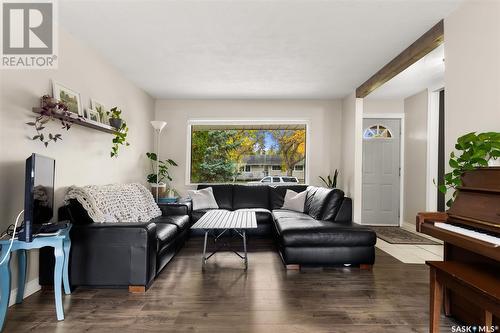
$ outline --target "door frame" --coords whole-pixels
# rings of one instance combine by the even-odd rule
[[[363,119],[371,119],[375,118],[390,119],[400,119],[400,166],[401,170],[400,175],[400,186],[399,219],[399,224],[400,228],[403,224],[404,218],[404,175],[405,167],[404,163],[405,159],[404,151],[405,145],[404,137],[405,131],[405,113],[363,113]],[[366,224],[363,221],[363,216],[361,216],[361,224]],[[393,226],[392,224],[388,224],[385,226]],[[361,185],[363,180],[361,177]],[[380,226],[384,226],[382,223]],[[364,161],[361,162],[364,163]]]
[[[444,83],[440,82],[427,88],[428,96],[427,134],[427,168],[426,191],[426,211],[437,211],[437,188],[433,181],[438,178],[438,153],[439,131],[439,92],[445,89]]]

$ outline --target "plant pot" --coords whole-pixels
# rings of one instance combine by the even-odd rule
[[[108,120],[110,125],[111,126],[118,130],[121,128],[123,121],[122,119],[112,118]]]
[[[154,198],[156,198],[157,190],[158,188],[158,198],[160,198],[167,197],[168,195],[167,187],[165,183],[155,184],[157,183],[150,183],[151,191],[152,194]]]

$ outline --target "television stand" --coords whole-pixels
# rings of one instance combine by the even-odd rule
[[[16,304],[22,303],[24,296],[24,290],[26,279],[27,250],[35,249],[39,249],[43,247],[53,247],[55,256],[54,290],[57,319],[64,320],[64,312],[62,304],[62,284],[66,295],[71,293],[68,274],[68,270],[69,256],[71,244],[69,233],[71,226],[70,224],[67,228],[61,229],[54,234],[49,236],[39,235],[34,238],[32,242],[26,242],[15,239],[9,252],[10,238],[6,239],[0,240],[0,261],[6,255],[8,256],[0,268],[0,286],[1,290],[0,307],[0,332],[4,329],[5,322],[10,295],[11,281],[10,263],[11,253],[18,251],[18,267],[19,271],[18,278],[18,289],[16,297]]]

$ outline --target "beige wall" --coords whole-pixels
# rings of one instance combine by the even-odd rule
[[[404,187],[404,221],[410,223],[414,223],[416,214],[426,209],[426,188],[427,166],[427,127],[428,105],[428,92],[425,90],[421,92],[409,97],[404,100],[405,126],[404,132],[405,156]]]
[[[174,180],[174,187],[183,193],[192,186],[186,186],[186,176],[187,128],[188,120],[250,120],[254,119],[285,120],[308,120],[310,126],[307,147],[310,164],[305,167],[309,169],[309,184],[319,184],[318,176],[328,174],[332,169],[340,168],[340,140],[341,102],[336,100],[188,100],[156,100],[156,119],[168,121],[168,125],[162,133],[161,146],[161,158],[171,158],[181,165],[171,170]]]
[[[445,78],[445,134],[446,156],[449,156],[458,137],[472,131],[500,131],[500,1],[467,1],[445,19],[445,59],[446,63]]]
[[[1,70],[0,152],[0,230],[4,230],[14,219],[23,206],[24,180],[24,161],[33,152],[56,158],[56,208],[61,205],[65,189],[71,185],[101,184],[117,182],[144,182],[146,162],[144,156],[145,152],[152,149],[152,130],[149,122],[154,116],[154,100],[148,95],[127,80],[92,50],[76,41],[73,37],[61,30],[59,40],[59,68],[55,70]],[[38,105],[40,96],[51,92],[51,78],[80,92],[84,107],[89,107],[90,97],[94,98],[110,106],[119,105],[123,110],[123,115],[130,128],[129,139],[131,146],[122,150],[117,160],[109,157],[112,135],[75,125],[69,132],[63,132],[63,140],[46,148],[39,142],[33,142],[27,137],[33,135],[33,129],[25,124],[33,118],[32,107]],[[30,255],[29,280],[37,278],[37,256]]]
[[[396,113],[404,113],[404,103],[403,99],[376,99],[367,97],[363,101],[363,113],[367,114],[371,114]]]

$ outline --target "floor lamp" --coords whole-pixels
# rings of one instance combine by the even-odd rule
[[[154,120],[155,121],[151,121],[151,124],[154,129],[156,136],[156,155],[157,159],[156,164],[156,201],[158,204],[159,200],[158,198],[159,184],[159,164],[160,158],[159,154],[160,146],[160,136],[161,132],[163,129],[167,124],[167,122]]]

